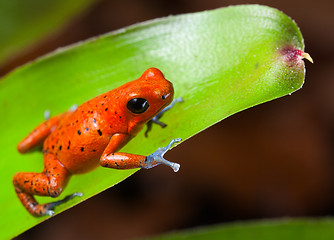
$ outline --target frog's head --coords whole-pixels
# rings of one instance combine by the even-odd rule
[[[174,93],[173,85],[170,81],[166,80],[163,74],[159,69],[155,68],[149,68],[144,72],[140,78],[129,83],[128,83],[126,88],[124,89],[123,96],[125,96],[126,102],[126,114],[129,125],[128,127],[130,132],[136,132],[163,109],[171,103],[173,99]]]

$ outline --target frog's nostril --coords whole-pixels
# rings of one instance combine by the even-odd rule
[[[163,94],[161,97],[162,100],[165,100],[167,98],[169,98],[167,97],[171,94],[169,93],[167,94]]]

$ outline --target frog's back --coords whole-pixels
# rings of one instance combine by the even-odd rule
[[[108,108],[103,106],[107,104],[107,97],[103,97],[108,95],[108,103],[112,100],[109,92],[109,95],[105,94],[97,97],[89,101],[84,103],[73,112],[69,112],[60,122],[55,129],[47,138],[44,143],[43,149],[44,151],[53,153],[64,166],[72,173],[80,173],[89,171],[98,166],[99,160],[111,137],[114,133],[120,130],[116,128],[117,124],[112,124],[106,116],[107,111],[111,112],[112,110],[115,115],[116,110],[112,109],[112,104],[108,104]]]

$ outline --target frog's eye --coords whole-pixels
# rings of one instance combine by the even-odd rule
[[[127,108],[132,112],[138,114],[145,112],[148,109],[149,105],[147,100],[143,98],[133,98],[135,99],[131,99],[127,104]]]

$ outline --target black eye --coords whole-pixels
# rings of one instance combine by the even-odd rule
[[[145,112],[148,109],[149,105],[146,99],[140,98],[133,98],[135,99],[131,99],[127,104],[127,108],[132,112],[138,114]]]

